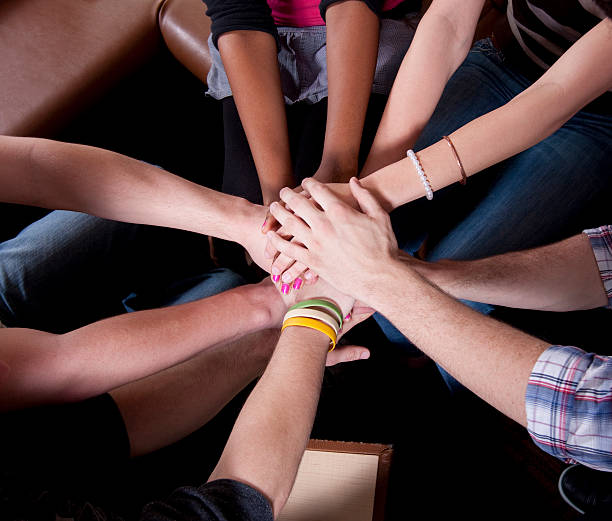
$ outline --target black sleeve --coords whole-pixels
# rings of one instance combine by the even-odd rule
[[[38,407],[1,414],[2,427],[0,429],[0,460],[5,468],[28,472],[57,473],[61,470],[77,475],[89,469],[102,466],[108,468],[125,462],[129,459],[130,449],[129,439],[120,411],[110,395],[106,394],[79,402]]]
[[[236,30],[249,30],[265,32],[270,34],[278,41],[278,35],[271,12],[270,8],[265,0],[204,0],[207,6],[207,10],[206,14],[211,18],[212,22],[211,28],[213,43],[217,47],[217,41],[220,35],[226,32]]]
[[[270,503],[261,493],[249,486],[237,481],[225,479],[210,482],[200,487],[183,487],[178,489],[164,502],[155,502],[145,506],[139,521],[273,521],[273,513]]]
[[[381,9],[382,11],[383,0],[362,0],[375,14],[380,15]],[[319,7],[321,16],[325,21],[325,13],[328,7],[337,2],[342,0],[321,0]]]

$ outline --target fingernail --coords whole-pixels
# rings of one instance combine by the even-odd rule
[[[291,276],[288,272],[285,272],[282,277],[283,282],[284,282],[288,283],[292,281]]]
[[[348,313],[344,318],[345,321],[349,321],[351,318],[352,314],[350,313]]]
[[[302,279],[298,278],[294,281],[293,285],[293,289],[298,290],[299,290],[302,285],[303,282]]]
[[[285,295],[289,293],[290,289],[290,288],[289,284],[282,284],[281,289],[281,293],[285,294]]]
[[[275,283],[279,282],[280,278],[280,275],[272,275],[272,279],[274,283]]]
[[[311,280],[313,277],[312,273],[308,272],[304,275],[304,276],[306,280]]]
[[[370,353],[364,351],[362,354],[361,352],[360,359],[368,359],[370,355],[368,354]]]
[[[271,269],[271,273],[272,275],[276,275],[280,276],[280,269],[277,267],[272,267]]]

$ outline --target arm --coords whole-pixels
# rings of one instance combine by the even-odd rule
[[[11,368],[3,381],[0,408],[18,408],[37,404],[79,400],[96,395],[182,362],[211,346],[236,339],[248,333],[278,324],[283,308],[274,286],[264,283],[254,286],[245,286],[205,299],[168,308],[143,311],[110,318],[62,335],[56,335],[28,329],[12,328],[0,330],[0,358]],[[236,320],[236,310],[240,310],[240,320]]]
[[[245,404],[236,422],[220,459],[209,480],[232,479],[248,484],[263,493],[271,501],[276,518],[289,496],[297,471],[311,431],[320,391],[326,354],[329,347],[329,339],[320,332],[300,327],[290,327],[283,332],[267,369]]]
[[[314,177],[322,182],[346,182],[357,173],[359,152],[364,122],[372,87],[377,57],[379,30],[379,18],[362,0],[345,0],[331,4],[325,12],[327,29],[328,106],[325,139],[321,164]]]
[[[612,68],[601,65],[609,62],[609,56],[612,51],[612,20],[606,18],[582,37],[537,81],[505,105],[474,120],[454,132],[451,136],[468,176],[478,172],[526,149],[541,141],[558,129],[583,107],[603,93],[612,86]],[[370,189],[387,211],[420,197],[424,194],[424,189],[409,158],[404,158],[364,178],[364,187]],[[459,180],[460,176],[454,157],[445,141],[441,140],[418,153],[422,166],[435,191]]]
[[[581,234],[564,241],[535,249],[505,254],[473,261],[444,261],[429,263],[403,257],[406,262],[422,275],[451,295],[457,298],[517,308],[551,311],[565,311],[594,308],[606,305],[608,301],[591,244],[587,235]]]
[[[419,23],[414,38],[398,72],[374,141],[361,175],[366,176],[379,169],[403,158],[407,149],[412,147],[431,116],[439,100],[446,83],[465,58],[470,48],[478,18],[485,0],[455,1],[438,1],[433,2]]]
[[[325,185],[309,179],[304,186],[324,211],[319,210],[301,195],[283,190],[281,197],[303,221],[276,204],[273,210],[277,218],[305,247],[284,241],[273,232],[268,233],[278,249],[310,267],[341,291],[345,291],[381,312],[427,355],[440,364],[462,383],[492,405],[521,424],[526,426],[525,395],[530,375],[536,361],[548,344],[474,311],[442,292],[397,258],[397,246],[388,215],[371,194],[362,188],[356,180],[351,180],[351,190],[365,215],[339,201]]]
[[[295,185],[292,170],[288,133],[283,94],[281,88],[276,42],[273,36],[261,31],[241,30],[224,33],[219,38],[218,45],[239,115],[250,147],[258,174],[262,191],[264,206],[278,199],[278,193],[282,187]]]
[[[249,249],[252,257],[264,268],[270,263],[263,258],[264,243],[259,237],[258,231],[265,214],[265,210],[242,199],[217,192],[196,184],[147,164],[116,153],[92,147],[41,139],[0,136],[0,197],[5,202],[33,205],[47,208],[79,211],[110,219],[182,229],[210,235],[238,242]]]

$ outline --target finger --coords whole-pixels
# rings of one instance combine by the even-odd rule
[[[271,206],[271,211],[272,213],[282,225],[283,232],[290,234],[301,242],[308,246],[312,232],[309,226],[299,217],[290,212],[277,203],[273,203]]]
[[[274,231],[269,231],[267,236],[274,247],[281,253],[283,253],[289,257],[308,265],[310,258],[308,250],[303,246],[296,242],[290,242],[282,238]]]
[[[264,252],[265,258],[269,259],[273,259],[277,256],[278,252],[271,244],[269,240],[266,243],[266,247]],[[293,236],[289,232],[288,234],[282,226],[276,230],[271,230],[276,232],[278,235],[287,240],[291,240]]]
[[[360,181],[354,177],[349,180],[349,186],[352,194],[358,203],[362,212],[374,218],[378,218],[382,216],[388,216],[388,215],[372,194],[360,184]]]
[[[292,287],[297,290],[301,288],[305,281],[303,274],[309,268],[300,262],[295,262],[292,266],[285,270],[281,277],[283,281],[288,283],[292,283]]]
[[[286,204],[287,208],[302,219],[311,229],[313,224],[321,214],[321,210],[317,209],[310,198],[306,198],[304,194],[299,194],[292,190],[287,189],[283,189],[280,193],[281,200]]]
[[[306,178],[302,183],[302,185],[306,191],[310,194],[312,198],[323,210],[327,211],[332,204],[338,204],[345,205],[350,208],[350,207],[339,198],[324,184],[312,178]]]
[[[303,277],[305,281],[306,284],[310,285],[315,284],[318,280],[318,276],[315,272],[310,269],[309,269],[304,272]]]
[[[293,279],[286,280],[284,273],[292,267],[295,263],[295,259],[292,258],[282,253],[280,253],[273,263],[270,272],[272,276],[272,280],[276,282],[281,279],[283,283],[291,283]]]
[[[326,366],[332,366],[340,363],[365,359],[369,358],[370,354],[369,350],[364,346],[347,345],[345,346],[340,346],[327,354]]]
[[[281,226],[276,219],[271,213],[269,208],[268,208],[264,222],[260,231],[264,234],[269,231],[276,230]]]

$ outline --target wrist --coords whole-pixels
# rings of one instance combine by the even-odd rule
[[[232,197],[231,206],[231,213],[228,212],[226,219],[228,234],[228,240],[238,243],[245,247],[249,244],[251,238],[261,233],[261,229],[267,213],[267,207],[252,203],[240,197]]]
[[[356,153],[345,152],[341,153],[324,153],[319,168],[313,177],[319,181],[325,183],[334,183],[332,182],[344,183],[348,182],[350,178],[357,175],[358,171],[358,157]]]
[[[267,276],[261,283],[243,286],[245,292],[244,295],[249,307],[253,310],[256,317],[256,325],[258,329],[267,329],[272,328],[276,329],[280,327],[284,315],[287,309],[286,305],[283,301],[280,294],[275,286],[271,282]]]

